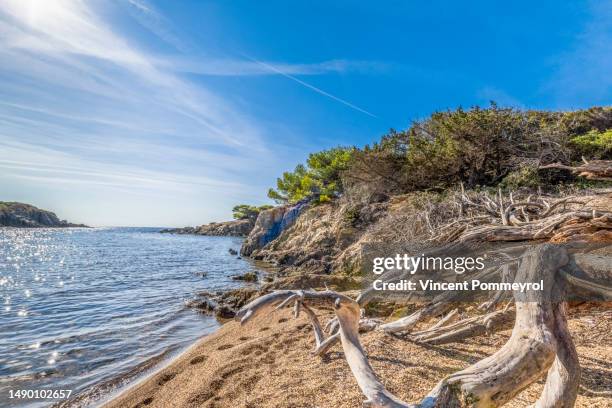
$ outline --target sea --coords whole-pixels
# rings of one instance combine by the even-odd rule
[[[241,238],[162,234],[159,228],[104,228],[26,229],[0,228],[0,407],[96,407],[128,385],[152,372],[200,338],[216,330],[220,325],[213,317],[202,314],[187,306],[198,292],[222,290],[245,285],[231,278],[252,270],[260,271],[256,265],[229,252],[240,248]],[[70,398],[62,400],[52,398],[55,390],[70,391]],[[34,399],[36,389],[43,398]]]

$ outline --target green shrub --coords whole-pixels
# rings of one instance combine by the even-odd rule
[[[585,134],[573,137],[570,141],[570,143],[577,151],[580,155],[584,156],[588,159],[608,159],[612,158],[612,129],[608,129],[602,132],[594,129]]]
[[[533,188],[537,187],[541,184],[541,180],[538,174],[537,167],[533,166],[526,166],[516,170],[512,171],[504,178],[500,184],[500,188],[511,190],[515,190],[521,187],[526,187]]]
[[[357,207],[353,207],[346,209],[346,210],[343,215],[343,219],[346,224],[351,226],[355,226],[359,221],[360,215],[360,209]]]
[[[434,113],[424,120],[416,121],[405,131],[391,130],[377,142],[362,149],[340,147],[311,154],[306,162],[278,178],[276,189],[269,189],[268,196],[278,202],[295,202],[307,198],[319,203],[330,201],[345,192],[355,201],[375,200],[393,195],[416,191],[441,191],[462,182],[466,188],[482,188],[502,186],[508,188],[544,186],[576,181],[561,172],[537,172],[535,163],[543,165],[557,162],[571,164],[580,161],[582,155],[589,159],[612,159],[612,107],[594,107],[589,109],[569,112],[555,112],[502,108],[493,103],[486,108],[457,109]]]
[[[393,130],[372,146],[357,152],[345,176],[352,190],[380,191],[380,185],[387,189],[381,192],[392,195],[421,190],[439,191],[462,182],[468,189],[480,186],[496,186],[506,179],[505,185],[532,185],[538,182],[552,184],[563,181],[558,174],[551,172],[544,178],[538,178],[532,169],[524,169],[537,163],[546,164],[558,162],[569,164],[579,161],[581,155],[597,158],[610,158],[610,134],[608,129],[612,128],[612,107],[598,107],[572,112],[525,111],[509,108],[501,108],[494,104],[487,108],[474,107],[468,110],[459,109],[433,113],[430,117],[414,123],[408,130],[399,132]],[[577,138],[572,135],[588,133]]]

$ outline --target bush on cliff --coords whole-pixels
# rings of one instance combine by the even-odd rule
[[[339,147],[310,154],[305,165],[298,164],[293,172],[284,172],[281,178],[277,178],[277,189],[269,189],[268,196],[277,202],[286,203],[294,203],[306,198],[311,198],[315,202],[323,203],[330,200],[340,194],[343,190],[341,173],[348,168],[355,148],[347,148]]]
[[[233,207],[232,212],[233,210],[233,218],[237,220],[250,219],[255,221],[260,212],[274,207],[270,205],[263,205],[258,207],[245,204],[241,204]]]
[[[277,187],[269,189],[268,196],[279,203],[293,203],[308,198],[317,203],[326,202],[344,193],[353,201],[379,202],[389,196],[425,190],[442,191],[461,182],[467,188],[499,186],[506,188],[530,187],[580,182],[568,172],[553,170],[538,171],[539,166],[557,162],[568,164],[577,163],[583,155],[588,159],[609,159],[612,155],[612,107],[594,107],[589,109],[569,112],[555,112],[502,108],[493,103],[487,108],[477,107],[436,112],[426,119],[414,122],[406,131],[392,130],[375,143],[362,149],[354,147],[341,147],[310,154],[305,165],[300,164],[277,179]]]

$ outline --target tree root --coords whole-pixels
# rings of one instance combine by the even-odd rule
[[[469,367],[445,378],[418,404],[410,404],[403,402],[387,391],[372,369],[359,341],[359,323],[361,315],[359,304],[347,296],[331,291],[280,291],[271,293],[255,300],[238,312],[237,317],[243,324],[258,314],[279,304],[288,305],[287,298],[303,303],[302,308],[311,318],[318,347],[333,336],[321,341],[322,331],[310,307],[334,307],[339,327],[338,331],[346,359],[359,386],[366,398],[365,405],[375,407],[408,407],[412,408],[459,407],[493,407],[502,406],[548,371],[546,384],[543,392],[535,406],[539,408],[550,407],[572,407],[575,401],[579,380],[579,368],[576,352],[567,328],[564,304],[553,301],[553,292],[561,290],[556,279],[558,270],[568,263],[569,258],[565,249],[547,244],[531,250],[522,260],[515,281],[528,282],[544,280],[544,290],[536,293],[528,299],[522,294],[515,293],[516,319],[510,339],[499,351]],[[447,329],[452,326],[442,326],[435,329]],[[510,313],[508,309],[498,315]]]
[[[439,315],[446,312],[453,307],[452,303],[441,301],[433,302],[409,315],[389,323],[383,324],[378,328],[388,333],[396,333],[408,331],[414,327],[419,322],[425,319]]]
[[[458,236],[458,241],[463,243],[477,241],[486,241],[490,242],[499,241],[521,241],[549,239],[555,242],[562,242],[568,240],[571,236],[579,234],[585,231],[590,233],[603,228],[612,229],[612,214],[592,210],[590,211],[575,211],[558,214],[539,220],[528,222],[521,225],[514,226],[494,225],[488,225],[467,229]],[[571,230],[563,227],[574,224],[575,228]],[[590,226],[596,227],[589,231]]]
[[[495,311],[485,315],[468,318],[447,326],[434,328],[414,333],[408,338],[414,342],[438,345],[460,341],[464,339],[495,332],[511,328],[514,321],[514,309],[508,309],[506,310]]]
[[[445,243],[458,242],[464,243],[478,241],[514,241],[550,239],[554,242],[564,242],[585,233],[590,233],[602,229],[612,229],[612,212],[596,211],[588,206],[584,196],[571,196],[555,200],[538,195],[534,197],[530,195],[517,201],[512,193],[505,199],[500,189],[494,199],[483,193],[467,193],[462,189],[457,198],[460,211],[459,218],[448,224],[432,230],[429,242]],[[593,161],[589,164],[593,169],[596,164],[603,172],[612,170],[612,161]]]
[[[454,322],[460,318],[459,312],[460,311],[456,308],[449,312],[444,316],[437,322],[434,325],[427,329],[428,330],[434,330],[438,328],[440,328],[448,324],[454,323]],[[415,335],[418,333],[414,333]]]

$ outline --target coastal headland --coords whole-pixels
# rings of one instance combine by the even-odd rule
[[[0,202],[0,226],[8,227],[27,228],[58,228],[81,227],[88,227],[83,224],[77,224],[71,223],[65,220],[60,220],[55,213],[38,208],[32,205],[16,202]]]

